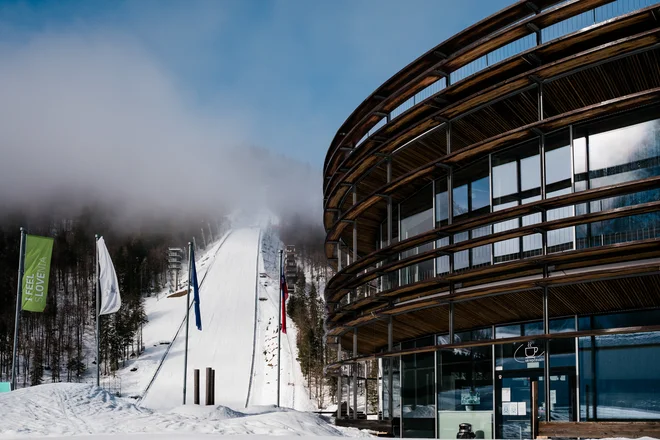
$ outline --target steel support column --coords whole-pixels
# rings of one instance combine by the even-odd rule
[[[545,418],[546,422],[550,422],[550,404],[551,400],[550,395],[550,340],[546,338],[545,343],[546,344],[544,358],[544,370],[545,406],[546,410],[545,413]],[[543,290],[543,320],[544,334],[546,335],[550,333],[549,328],[549,319],[548,296],[548,289],[547,285],[544,285]],[[544,268],[544,274],[547,278],[547,268]]]
[[[342,404],[343,378],[343,367],[339,366],[339,374],[337,380],[337,403],[338,407],[337,418],[342,418],[341,408]],[[338,341],[337,356],[337,360],[339,363],[342,359],[341,351],[342,352],[341,336],[339,336]]]
[[[393,410],[393,371],[394,363],[396,358],[391,357],[387,360],[389,364],[388,371],[388,396],[389,418],[391,421],[394,417]],[[388,323],[388,351],[393,351],[393,317],[390,315]]]
[[[449,343],[452,344],[454,343],[454,303],[453,301],[449,303]]]
[[[353,407],[354,405],[353,419],[357,419],[357,394],[358,372],[358,364],[357,362],[353,364],[353,382],[352,386],[353,390]],[[357,347],[358,337],[358,330],[355,326],[353,334],[353,357],[357,359],[358,353]]]

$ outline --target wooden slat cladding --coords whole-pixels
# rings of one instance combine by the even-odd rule
[[[485,112],[483,117],[475,117],[473,114],[454,123],[459,127],[456,132],[453,151],[477,138],[479,134],[484,135],[483,127],[478,130],[471,130],[473,126],[484,126],[478,121],[496,121],[488,124],[497,127],[497,120],[501,121],[504,117],[496,115],[506,115],[508,120],[516,111],[510,110],[507,114],[506,107],[513,105],[512,109],[523,109],[515,105],[516,102],[529,106],[534,99],[532,91],[521,93],[519,100],[511,99],[495,103],[495,107],[500,106],[504,108],[495,112],[493,117],[491,106],[480,111]],[[623,93],[630,90],[636,90],[645,85],[660,84],[658,60],[658,50],[640,54],[636,54],[630,57],[606,63],[607,67],[599,66],[577,74],[583,75],[587,72],[593,70],[592,74],[599,69],[613,73],[618,71],[617,64],[626,62],[636,64],[640,79],[636,81],[628,78],[627,83],[632,82],[636,85],[632,88],[623,83],[617,88],[610,87],[609,91],[597,96],[614,95],[613,90],[619,90],[615,93]],[[657,44],[660,40],[660,28],[655,30],[635,37],[633,44],[629,41],[622,42],[583,54],[578,59],[550,65],[533,71],[533,74],[542,78],[548,75],[556,75],[566,73],[565,67],[579,68],[581,64],[576,61],[585,61],[581,58],[587,59],[591,62],[598,62],[607,58],[608,54],[621,52],[623,46],[627,51],[636,48],[638,44],[649,45]],[[530,127],[537,127],[531,123],[516,130],[510,131],[486,141],[474,144],[469,147],[464,147],[461,151],[468,151],[474,149],[472,157],[477,153],[486,154],[484,147],[498,145],[506,146],[537,135]],[[573,75],[547,84],[548,91],[546,93],[545,106],[549,109],[546,113],[550,114],[556,112],[553,106],[554,98],[575,101],[575,84],[565,84]],[[347,191],[346,187],[337,189],[328,202],[331,207]],[[588,88],[598,88],[599,81],[597,75],[587,82],[597,86],[584,86]],[[528,77],[512,82],[521,86],[531,82]],[[326,216],[325,224],[330,237],[333,226]],[[526,113],[530,119],[535,117],[536,113],[528,108]],[[368,164],[377,158],[373,157],[364,161],[363,166],[367,167]],[[566,89],[558,90],[554,84],[564,84]],[[432,173],[434,169],[427,164],[426,173]],[[482,95],[488,96],[490,92],[485,90]],[[443,156],[438,156],[437,161],[443,160]],[[369,180],[369,176],[363,176],[363,180]],[[461,156],[452,156],[452,161]],[[498,92],[498,88],[494,86],[493,91]],[[570,109],[569,103],[563,105]],[[442,111],[442,117],[448,116]],[[468,133],[468,138],[461,134]],[[545,128],[543,125],[537,128]],[[468,123],[472,119],[472,124]],[[472,104],[471,100],[468,104]],[[500,128],[504,126],[500,124]]]
[[[652,50],[600,65],[548,83],[544,85],[544,111],[545,117],[550,117],[599,103],[625,95],[629,95],[655,88],[660,87],[660,50]]]
[[[654,15],[654,7],[650,7],[638,12],[620,17],[612,21],[608,21],[534,48],[495,65],[479,73],[445,89],[437,95],[448,98],[448,102],[453,102],[466,96],[456,97],[455,91],[465,92],[467,89],[478,96],[485,86],[502,81],[506,84],[506,79],[521,73],[524,66],[533,67],[529,62],[530,59],[540,60],[544,63],[552,62],[583,50],[613,41],[618,38],[632,36],[630,32],[637,33],[658,27]],[[414,107],[398,118],[378,131],[379,136],[390,137],[395,126],[409,125],[412,117],[419,119],[421,112],[427,111],[424,107],[428,103],[434,105],[435,96],[428,99],[421,105]],[[362,145],[357,153],[344,158],[341,167],[348,169],[364,159],[365,155],[371,154],[374,144],[369,141]],[[342,173],[330,172],[326,171],[326,175],[333,175],[333,179],[325,186],[326,193],[332,194],[337,188],[331,183],[341,174],[344,179],[351,179],[350,175]],[[481,87],[474,87],[477,83]],[[466,86],[472,85],[472,88]]]
[[[595,336],[655,332],[660,331],[660,325],[652,325],[648,326],[638,326],[604,329],[596,329],[579,331],[534,335],[530,335],[515,337],[497,339],[462,342],[451,344],[443,344],[427,345],[420,347],[402,349],[389,351],[373,352],[369,354],[363,354],[356,357],[347,358],[342,361],[329,364],[325,367],[331,371],[337,371],[339,365],[381,358],[387,358],[403,356],[422,353],[429,353],[440,350],[455,349],[528,342],[533,340],[564,339],[577,338]]]
[[[369,297],[373,303],[384,297],[392,299],[415,293],[419,294],[418,298],[423,298],[434,294],[437,290],[448,282],[464,282],[470,279],[478,280],[483,284],[506,280],[511,280],[509,290],[518,290],[517,283],[520,276],[526,276],[525,270],[537,268],[536,273],[540,273],[542,265],[555,265],[560,270],[567,270],[561,265],[568,262],[579,262],[581,267],[589,265],[598,265],[656,257],[660,255],[660,240],[652,239],[638,242],[624,243],[575,251],[570,251],[554,254],[544,257],[530,258],[492,266],[486,266],[447,276],[442,276],[382,292],[375,296]],[[478,296],[471,292],[443,296],[438,299],[439,303],[464,298],[473,298]],[[602,274],[596,271],[582,273],[582,280],[589,280],[606,277],[608,273]],[[329,326],[353,326],[350,319],[343,319]],[[396,307],[396,303],[376,310],[377,314]],[[480,291],[478,295],[487,295],[489,291]],[[646,267],[636,269],[646,273]],[[498,293],[504,290],[502,285],[497,289]],[[554,278],[552,282],[557,283],[559,278]],[[366,302],[364,307],[368,307],[370,303]],[[360,313],[359,309],[353,312]]]
[[[649,275],[640,274],[619,279],[607,279],[553,287],[549,289],[549,312],[551,318],[654,308],[660,307],[660,297],[657,293],[660,288],[660,265],[655,267],[655,274]],[[458,331],[509,323],[542,320],[542,289],[532,289],[474,299],[468,301],[454,302],[454,329]],[[429,335],[447,333],[449,328],[448,305],[438,303],[435,307],[427,307],[421,310],[412,310],[394,317],[394,343]],[[387,346],[387,319],[380,319],[377,324],[378,332],[371,327],[363,331],[358,326],[358,347],[360,353],[374,352]],[[352,332],[348,331],[343,347],[352,347]],[[352,327],[343,327],[343,333]]]
[[[577,284],[554,287],[550,289],[550,313],[554,316],[562,316],[576,314],[583,314],[586,310],[590,313],[603,313],[618,309],[625,310],[660,307],[660,277],[632,277],[613,280]]]

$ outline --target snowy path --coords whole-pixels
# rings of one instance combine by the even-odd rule
[[[236,408],[244,408],[249,387],[254,333],[254,317],[256,278],[255,270],[258,253],[259,229],[240,229],[232,232],[220,249],[200,291],[200,297],[203,331],[196,330],[192,316],[189,336],[187,388],[188,392],[188,403],[192,403],[193,393],[193,369],[198,368],[202,371],[200,388],[204,390],[204,371],[207,366],[216,369],[216,403]],[[185,330],[175,340],[149,392],[141,402],[141,406],[153,409],[170,409],[182,404],[182,375],[185,345]],[[200,399],[205,400],[203,391]]]

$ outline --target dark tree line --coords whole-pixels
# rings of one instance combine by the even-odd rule
[[[313,389],[313,393],[321,406],[324,396],[324,367],[328,353],[324,338],[324,304],[317,291],[316,283],[312,282],[308,285],[304,272],[298,269],[298,276],[294,293],[290,298],[288,304],[288,314],[295,323],[298,330],[297,338],[298,358],[303,373],[306,377],[309,387]]]
[[[95,342],[95,292],[94,288],[95,234],[104,235],[118,278],[122,301],[121,309],[113,315],[104,315],[101,320],[101,370],[103,374],[110,374],[119,368],[128,358],[139,355],[143,349],[141,328],[147,322],[144,306],[144,298],[165,288],[167,281],[167,248],[171,246],[183,247],[196,234],[199,246],[200,222],[149,221],[127,227],[113,223],[107,210],[87,208],[73,217],[36,216],[18,213],[0,218],[0,381],[10,381],[15,317],[20,237],[19,226],[25,226],[30,234],[54,237],[54,242],[46,310],[42,313],[21,312],[18,351],[18,386],[38,385],[43,381],[83,381],[86,370],[95,370],[96,359]],[[220,227],[219,222],[205,222],[201,224],[209,234],[215,234]]]
[[[294,294],[289,298],[288,312],[298,328],[297,342],[299,361],[302,370],[306,377],[312,395],[319,407],[323,407],[335,397],[336,389],[331,378],[325,378],[324,367],[336,359],[336,351],[326,345],[324,322],[326,310],[322,288],[331,274],[324,251],[325,234],[321,223],[313,224],[295,215],[288,219],[280,228],[280,237],[285,244],[294,244],[296,251],[296,256],[299,269]]]

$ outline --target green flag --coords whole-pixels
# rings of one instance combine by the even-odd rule
[[[22,291],[22,310],[34,312],[43,312],[46,306],[50,267],[53,244],[53,238],[27,235],[26,240],[24,273]]]

